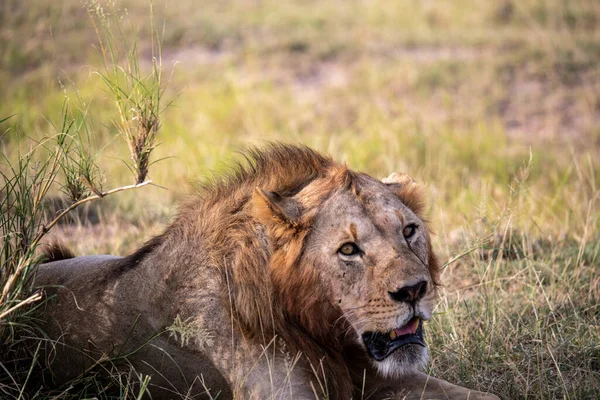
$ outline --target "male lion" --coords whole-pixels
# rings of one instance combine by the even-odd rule
[[[422,201],[417,185],[404,174],[394,174],[382,181],[351,170],[305,147],[277,144],[245,152],[246,166],[238,165],[232,173],[204,184],[194,199],[184,206],[168,229],[128,257],[98,256],[77,257],[40,265],[37,282],[56,298],[47,302],[45,332],[58,343],[46,355],[56,383],[75,377],[102,357],[124,355],[137,372],[151,375],[152,398],[209,397],[248,399],[355,399],[412,398],[493,399],[497,397],[459,387],[419,372],[427,363],[423,323],[431,318],[439,275],[438,262],[432,250],[427,225],[421,217]]]

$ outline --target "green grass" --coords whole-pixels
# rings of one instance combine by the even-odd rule
[[[493,240],[444,269],[444,287],[435,319],[429,326],[434,375],[509,398],[594,398],[600,391],[600,215],[598,206],[600,194],[600,7],[596,2],[547,0],[486,2],[467,0],[448,2],[404,1],[318,1],[292,2],[231,0],[226,2],[154,1],[155,26],[146,0],[118,1],[117,12],[130,18],[121,35],[133,38],[137,32],[141,74],[152,73],[151,51],[154,28],[162,35],[163,82],[169,84],[161,95],[176,102],[161,115],[161,128],[151,160],[163,160],[149,169],[149,177],[156,185],[100,201],[92,211],[100,222],[59,225],[53,234],[59,237],[66,232],[89,233],[90,240],[66,241],[78,253],[129,253],[165,225],[193,182],[225,167],[225,161],[240,146],[271,140],[300,142],[327,153],[357,169],[381,177],[400,170],[427,184],[436,249],[447,261],[491,233]],[[9,0],[0,5],[0,118],[17,114],[0,125],[0,132],[17,125],[0,140],[1,153],[13,161],[37,140],[56,133],[66,101],[73,111],[88,114],[86,142],[110,187],[131,184],[129,151],[120,139],[114,98],[102,80],[110,65],[97,49],[97,33],[79,0],[38,0],[35,7]]]

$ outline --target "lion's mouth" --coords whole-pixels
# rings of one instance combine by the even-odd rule
[[[377,332],[365,332],[362,336],[364,342],[370,356],[377,361],[382,361],[395,351],[401,347],[412,344],[419,345],[425,347],[422,324],[419,318],[415,317],[402,327],[391,330],[387,333]]]

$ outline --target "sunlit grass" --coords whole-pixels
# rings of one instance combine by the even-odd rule
[[[600,389],[599,309],[600,219],[600,131],[597,127],[600,79],[600,10],[596,2],[547,0],[480,2],[369,1],[237,2],[153,2],[157,21],[164,21],[162,65],[174,76],[163,95],[177,100],[162,116],[161,131],[151,160],[163,160],[150,169],[148,177],[160,187],[147,187],[143,197],[134,192],[98,203],[99,224],[60,228],[81,237],[92,231],[93,238],[66,241],[78,253],[126,254],[163,228],[193,182],[225,169],[238,148],[271,140],[304,143],[358,169],[383,178],[393,171],[404,171],[426,185],[436,248],[445,260],[452,259],[470,244],[490,235],[494,240],[445,268],[445,285],[431,329],[432,372],[443,378],[512,398],[593,398]],[[45,2],[31,8],[11,0],[0,6],[0,85],[3,89],[0,117],[16,114],[9,122],[18,126],[2,138],[0,149],[11,160],[31,148],[31,142],[54,133],[65,103],[89,114],[89,140],[106,179],[118,185],[130,184],[131,173],[122,161],[131,159],[115,127],[115,101],[101,79],[102,64],[93,27],[79,1]],[[116,3],[132,20],[131,36],[138,28],[140,72],[152,73],[151,29],[147,0],[133,0]],[[9,125],[0,122],[0,134]]]

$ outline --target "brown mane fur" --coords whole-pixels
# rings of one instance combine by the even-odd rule
[[[246,164],[237,164],[227,176],[199,185],[197,196],[181,209],[177,218],[160,240],[161,245],[169,242],[169,237],[182,238],[202,245],[209,261],[217,268],[229,285],[232,301],[232,307],[235,319],[247,337],[258,340],[276,335],[285,341],[291,354],[299,352],[306,356],[321,379],[326,382],[330,398],[346,399],[352,397],[352,384],[342,351],[342,332],[347,328],[338,323],[339,335],[330,331],[341,312],[321,286],[317,272],[309,266],[297,264],[303,253],[304,240],[308,234],[314,218],[324,200],[336,190],[345,189],[353,190],[353,181],[358,177],[345,167],[307,148],[274,143],[262,150],[250,149],[244,153]],[[266,191],[289,197],[301,192],[298,218],[287,218],[269,204]],[[408,185],[399,191],[400,198],[418,214],[422,211],[420,192]],[[429,262],[432,276],[437,283],[438,263],[432,251]],[[310,191],[302,190],[312,182],[319,183],[310,187]],[[265,233],[269,238],[269,244],[264,241]]]
[[[46,262],[51,262],[63,260],[73,258],[75,257],[74,253],[63,244],[56,242],[51,243],[43,246],[42,259]]]

